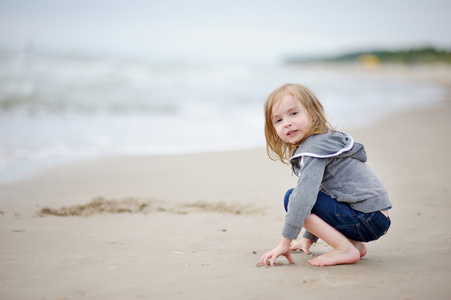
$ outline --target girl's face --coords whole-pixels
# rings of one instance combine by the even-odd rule
[[[311,128],[311,119],[307,111],[301,103],[301,102],[297,100],[290,94],[285,94],[282,98],[273,105],[271,114],[272,118],[271,121],[280,139],[286,143],[293,144],[297,144],[305,137],[305,133]]]

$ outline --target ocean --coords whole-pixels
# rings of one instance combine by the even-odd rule
[[[299,65],[189,62],[181,63],[158,62],[119,58],[104,58],[84,56],[0,53],[0,184],[5,184],[60,163],[97,158],[107,156],[132,155],[173,154],[209,151],[236,150],[264,147],[263,118],[263,104],[268,94],[275,88],[286,82],[302,83],[311,88],[321,100],[330,119],[339,129],[367,125],[391,114],[410,109],[435,105],[445,96],[445,90],[437,85],[374,76],[360,77],[350,73],[330,72],[325,68],[317,68]]]

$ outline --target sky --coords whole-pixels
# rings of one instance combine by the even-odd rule
[[[21,51],[25,48],[38,52],[102,55],[111,56],[143,57],[155,60],[231,60],[254,61],[276,60],[286,56],[318,56],[342,54],[350,51],[372,49],[396,49],[429,45],[451,49],[451,0],[383,0],[373,1],[355,0],[325,1],[279,0],[257,1],[235,0],[204,1],[176,0],[70,0],[0,0],[0,51]]]

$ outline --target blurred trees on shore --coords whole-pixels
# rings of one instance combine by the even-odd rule
[[[363,51],[358,51],[332,57],[308,59],[294,56],[289,57],[285,59],[285,63],[295,63],[318,62],[359,62],[371,60],[375,62],[382,63],[418,64],[444,63],[451,64],[451,51],[429,47],[423,47],[421,48],[415,48],[403,50],[385,50]]]

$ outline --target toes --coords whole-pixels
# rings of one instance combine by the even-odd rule
[[[321,255],[317,257],[308,261],[308,262],[310,265],[319,266],[324,266],[324,262],[322,258],[323,255]]]

